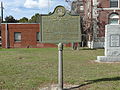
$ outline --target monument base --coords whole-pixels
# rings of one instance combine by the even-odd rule
[[[119,57],[117,56],[97,56],[97,62],[120,62],[120,55]]]

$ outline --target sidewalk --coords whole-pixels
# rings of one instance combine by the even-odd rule
[[[80,85],[64,85],[64,89],[62,90],[81,90],[78,86]],[[56,84],[57,85],[53,85],[42,88],[39,88],[39,90],[58,90],[58,85]],[[77,87],[78,87],[78,88],[77,89]]]

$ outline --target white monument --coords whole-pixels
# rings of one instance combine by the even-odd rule
[[[106,25],[105,30],[105,56],[97,56],[97,61],[102,62],[120,62],[120,25]]]

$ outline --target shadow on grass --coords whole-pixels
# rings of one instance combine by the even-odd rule
[[[115,77],[111,78],[103,78],[94,80],[90,80],[84,81],[87,83],[79,85],[75,87],[67,88],[69,89],[65,89],[63,90],[68,90],[75,89],[88,85],[95,83],[101,82],[104,81],[119,81],[120,79],[120,77]]]

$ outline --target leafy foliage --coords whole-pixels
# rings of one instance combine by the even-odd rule
[[[22,23],[28,23],[28,18],[24,17],[20,19],[19,22]]]
[[[6,16],[5,19],[4,23],[19,23],[17,22],[22,23],[40,23],[40,15],[41,14],[37,13],[34,15],[29,19],[25,17],[21,18],[22,19],[16,20],[11,14],[10,16]]]
[[[29,21],[29,23],[40,23],[40,14],[39,13],[35,13],[37,14],[33,15]]]
[[[6,16],[5,19],[5,23],[17,23],[19,21],[17,20],[11,15],[10,16]]]

